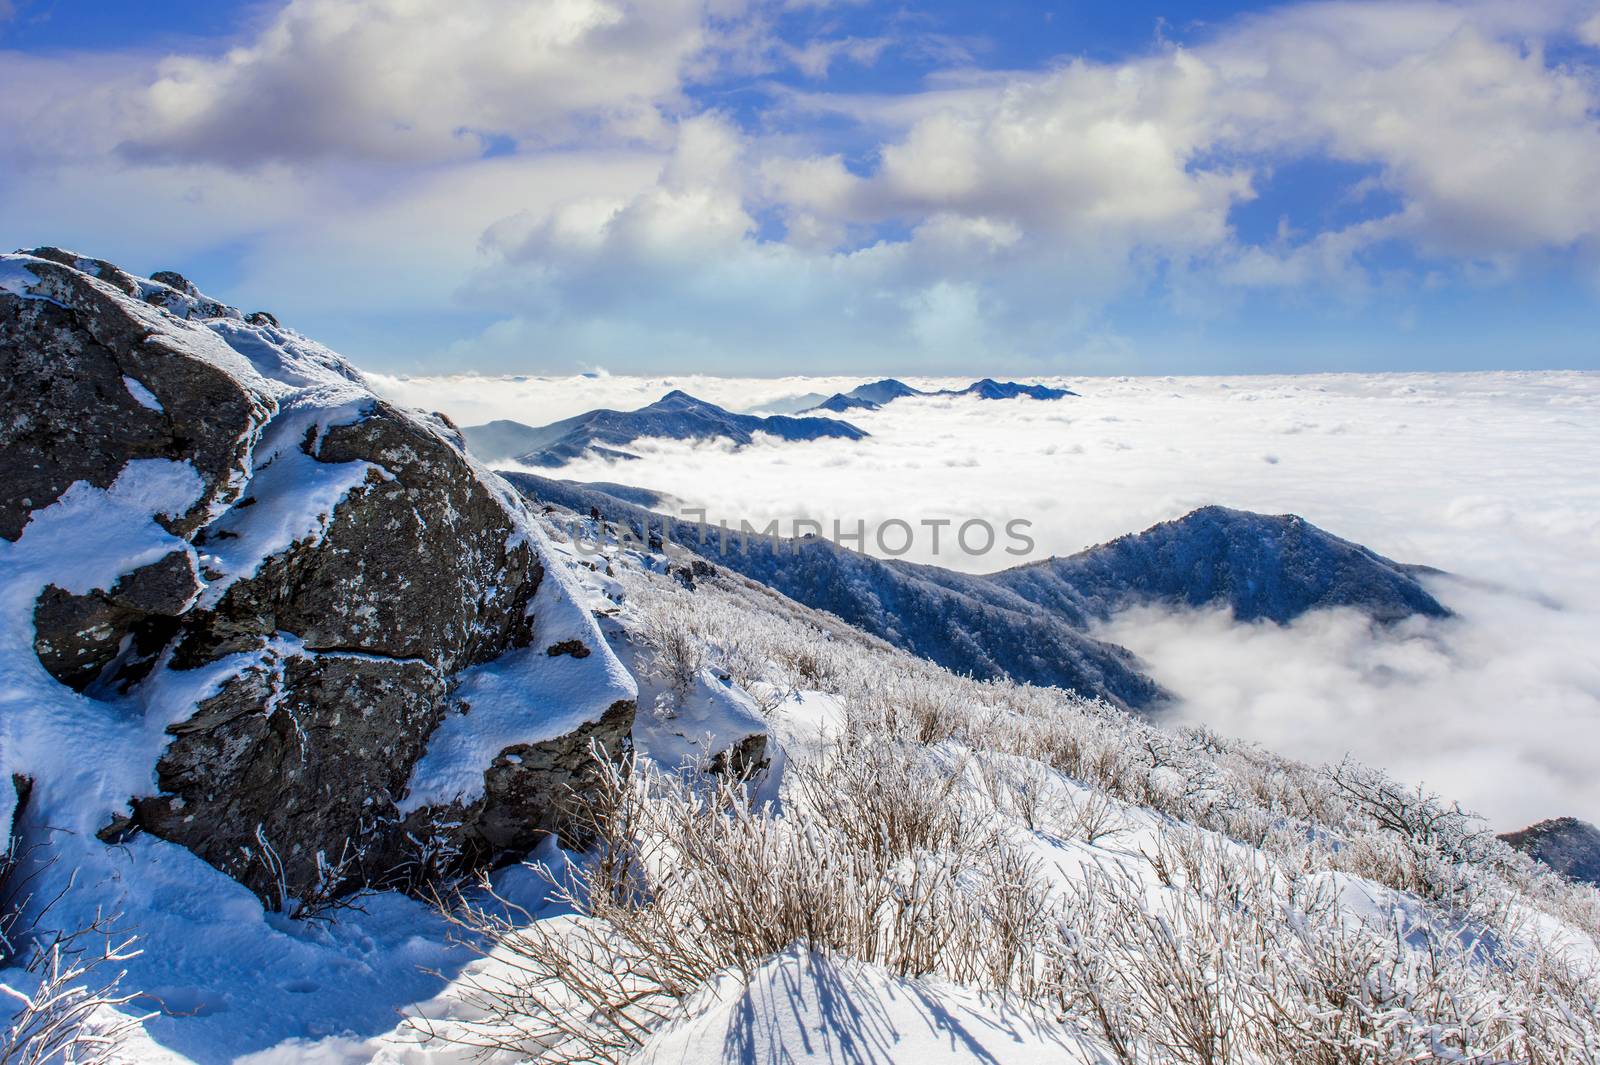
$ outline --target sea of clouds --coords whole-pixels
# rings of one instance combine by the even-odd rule
[[[1376,631],[1361,618],[1336,611],[1310,616],[1287,628],[1237,625],[1219,613],[1131,612],[1108,626],[1103,634],[1136,650],[1161,682],[1184,700],[1176,714],[1312,762],[1334,761],[1348,752],[1463,801],[1504,830],[1562,813],[1600,820],[1600,373],[1509,373],[1051,379],[1081,394],[1058,402],[917,398],[848,417],[872,435],[864,442],[766,443],[739,450],[720,444],[641,442],[639,462],[580,461],[557,475],[647,486],[708,510],[712,519],[882,523],[891,519],[1030,520],[1038,557],[1072,552],[1211,503],[1273,513],[1291,512],[1395,559],[1447,570],[1430,587],[1460,618]],[[736,410],[857,385],[864,379],[597,376],[563,378],[376,378],[374,384],[400,402],[444,411],[462,425],[503,417],[536,425],[598,407],[637,408],[675,387]],[[938,552],[921,536],[907,558],[979,572],[1017,564],[1014,557]],[[927,388],[968,382],[908,379]]]

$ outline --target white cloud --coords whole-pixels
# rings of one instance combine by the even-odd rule
[[[1600,12],[1585,19],[1579,26],[1578,35],[1582,42],[1592,47],[1600,47]]]
[[[1048,72],[975,75],[894,99],[791,97],[788,114],[830,109],[879,133],[877,160],[854,170],[839,152],[794,152],[791,141],[726,130],[725,169],[713,180],[665,173],[658,189],[616,207],[599,237],[580,243],[588,264],[564,259],[556,245],[528,243],[510,261],[536,264],[552,291],[543,320],[562,344],[620,339],[612,314],[630,313],[628,326],[664,336],[669,352],[734,348],[765,327],[775,359],[799,367],[809,351],[884,351],[936,370],[979,342],[990,355],[1011,361],[1056,355],[1082,342],[1105,302],[1162,274],[1175,308],[1204,317],[1236,301],[1227,289],[1317,290],[1354,301],[1424,283],[1422,278],[1374,268],[1367,256],[1387,245],[1406,245],[1459,284],[1515,276],[1518,256],[1600,241],[1600,134],[1589,78],[1547,62],[1528,34],[1553,35],[1574,24],[1570,12],[1552,5],[1519,17],[1463,4],[1299,5],[1225,27],[1211,41],[1118,63],[1074,61]],[[1254,196],[1277,163],[1309,155],[1374,167],[1360,192],[1385,191],[1398,202],[1392,212],[1316,233],[1284,232],[1271,244],[1242,245],[1231,228],[1231,211]],[[592,288],[660,286],[658,297],[627,304],[594,299]],[[773,211],[786,227],[781,239],[757,231],[757,212]],[[838,337],[829,325],[843,319],[851,335]],[[583,321],[585,298],[599,309]]]
[[[1377,632],[1361,616],[1336,612],[1308,616],[1285,630],[1271,625],[1236,626],[1226,615],[1176,615],[1147,610],[1131,612],[1100,633],[1141,653],[1162,683],[1183,696],[1177,720],[1207,724],[1225,734],[1246,737],[1286,756],[1318,762],[1336,761],[1347,752],[1482,811],[1504,832],[1555,815],[1600,817],[1600,782],[1591,753],[1600,748],[1600,669],[1589,652],[1600,616],[1591,608],[1559,611],[1515,595],[1443,584],[1438,591],[1463,616],[1459,621],[1410,625],[1397,632]]]
[[[863,66],[871,66],[892,43],[888,37],[859,38],[855,36],[833,39],[813,39],[800,46],[783,46],[779,49],[794,67],[809,78],[818,79],[826,78],[834,64],[841,59]]]
[[[1229,124],[1221,143],[1264,153],[1325,152],[1334,158],[1379,166],[1379,182],[1399,196],[1407,208],[1401,230],[1429,254],[1483,256],[1565,246],[1600,232],[1600,209],[1588,191],[1600,183],[1600,137],[1592,75],[1547,63],[1537,38],[1498,35],[1503,29],[1490,9],[1441,4],[1332,4],[1299,6],[1250,20],[1198,53],[1218,74],[1217,110]]]
[[[340,157],[412,162],[470,157],[483,151],[481,137],[504,136],[535,146],[601,137],[650,141],[665,135],[659,106],[679,102],[684,71],[713,41],[705,5],[698,0],[659,0],[637,4],[614,0],[552,0],[534,5],[511,0],[483,0],[443,6],[409,0],[292,0],[253,41],[217,57],[173,56],[163,61],[127,143],[135,154],[250,165],[269,160]]]

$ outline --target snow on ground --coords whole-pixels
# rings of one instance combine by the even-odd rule
[[[865,441],[725,447],[660,441],[635,448],[642,460],[620,464],[588,459],[561,469],[559,476],[646,486],[707,508],[711,520],[865,522],[871,551],[874,527],[888,519],[1031,520],[1036,557],[1068,553],[1213,503],[1272,513],[1291,512],[1397,560],[1433,565],[1462,577],[1430,588],[1463,618],[1376,635],[1351,618],[1311,616],[1287,630],[1234,626],[1216,618],[1143,614],[1114,623],[1104,634],[1144,656],[1159,682],[1185,697],[1184,716],[1309,761],[1336,761],[1346,752],[1459,798],[1506,830],[1559,814],[1600,821],[1600,777],[1591,754],[1600,744],[1600,505],[1600,373],[1555,372],[1041,379],[1082,394],[1056,402],[913,398],[847,418],[873,435]],[[505,417],[537,424],[599,406],[636,407],[676,387],[737,410],[809,392],[829,394],[865,379],[642,377],[494,378],[375,378],[380,389],[442,409],[463,424]],[[923,534],[905,557],[975,572],[1005,568],[1020,558],[933,550]],[[966,380],[908,378],[924,388],[964,385]]]
[[[744,980],[730,973],[691,999],[633,1060],[639,1065],[773,1065],[804,1062],[831,1065],[965,1065],[979,1061],[988,1065],[1096,1065],[1104,1059],[1049,1018],[1016,1004],[941,981],[900,979],[875,966],[793,950],[775,957]]]

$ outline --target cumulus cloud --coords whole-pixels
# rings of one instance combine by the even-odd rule
[[[252,165],[263,161],[337,156],[416,162],[481,154],[488,139],[500,136],[536,146],[598,136],[650,141],[661,137],[666,127],[658,106],[678,100],[685,70],[710,44],[707,6],[699,0],[668,0],[639,4],[600,0],[560,0],[532,5],[511,0],[482,0],[443,7],[409,0],[292,0],[254,40],[219,57],[175,56],[163,61],[126,146],[134,154]]]
[[[1397,194],[1404,205],[1389,236],[1410,236],[1426,253],[1487,256],[1569,244],[1596,235],[1600,213],[1588,191],[1600,178],[1600,128],[1594,120],[1593,78],[1563,64],[1548,63],[1536,35],[1560,23],[1550,5],[1533,5],[1521,20],[1479,6],[1319,4],[1285,10],[1254,18],[1198,53],[1217,74],[1219,108],[1229,126],[1223,143],[1280,155],[1319,149],[1337,159],[1379,166],[1379,182]]]
[[[1216,140],[1218,116],[1209,112],[1215,72],[1183,51],[1156,62],[1108,65],[1078,61],[1042,77],[1016,77],[986,91],[957,93],[882,148],[879,170],[856,193],[864,211],[917,216],[942,212],[1011,222],[1041,236],[1147,243],[1172,249],[1210,246],[1224,238],[1228,207],[1250,193],[1248,174],[1227,166],[1195,166],[1198,154]]]
[[[1600,821],[1600,791],[1591,756],[1600,742],[1600,667],[1591,648],[1600,624],[1600,499],[1572,458],[1600,449],[1600,381],[1592,374],[1502,374],[1185,378],[1055,378],[1083,396],[1058,402],[908,399],[849,418],[873,435],[862,441],[729,448],[660,441],[639,446],[643,460],[620,463],[588,460],[564,467],[558,476],[645,485],[707,508],[713,520],[865,522],[870,530],[891,519],[1029,520],[1039,555],[1066,554],[1214,502],[1271,513],[1291,512],[1393,558],[1448,570],[1433,590],[1460,618],[1381,632],[1343,613],[1309,617],[1289,629],[1237,627],[1216,616],[1129,615],[1107,634],[1141,653],[1161,680],[1184,698],[1181,715],[1313,761],[1337,760],[1349,751],[1461,799],[1505,828],[1563,813]],[[614,376],[604,378],[438,378],[376,382],[400,400],[440,407],[464,425],[505,417],[537,425],[599,406],[634,409],[677,387],[735,409],[803,393],[831,393],[861,380]],[[924,537],[912,559],[983,572],[1015,564],[1015,558],[935,553]],[[917,378],[927,388],[968,381]]]
[[[953,369],[973,349],[1015,365],[1076,350],[1086,344],[1109,300],[1162,280],[1176,309],[1209,314],[1233,300],[1226,290],[1309,291],[1359,301],[1375,292],[1513,276],[1519,256],[1600,245],[1600,207],[1588,190],[1600,184],[1600,137],[1592,75],[1545,59],[1540,40],[1575,32],[1574,8],[1544,3],[1519,14],[1466,4],[1301,4],[1225,26],[1209,40],[1115,63],[1074,60],[1044,73],[966,74],[893,99],[795,93],[785,103],[794,125],[822,112],[856,123],[879,138],[875,157],[863,165],[836,151],[795,152],[795,140],[725,127],[724,165],[715,178],[685,180],[676,164],[666,167],[657,188],[601,211],[590,201],[556,211],[523,243],[499,245],[508,264],[538,270],[539,311],[526,306],[510,327],[601,358],[590,346],[656,335],[672,354],[738,347],[765,332],[777,359],[816,366],[809,353],[826,350],[835,366],[872,350],[934,370]],[[1370,202],[1369,216],[1334,228],[1246,244],[1235,231],[1232,213],[1270,183],[1275,165],[1316,157],[1370,168],[1351,202]],[[1396,246],[1434,265],[1411,274],[1373,258]],[[682,131],[674,159],[695,148],[693,126]],[[781,219],[781,234],[757,222],[766,214]]]
[[[1115,64],[1077,60],[1049,73],[988,77],[907,101],[807,96],[803,107],[840,112],[890,130],[875,172],[852,181],[841,174],[837,156],[768,164],[774,188],[808,210],[853,220],[944,211],[1015,221],[1033,233],[1093,235],[1172,252],[1228,248],[1228,213],[1279,160],[1315,154],[1378,167],[1376,184],[1397,194],[1403,205],[1386,228],[1369,227],[1363,244],[1408,237],[1429,253],[1490,256],[1576,243],[1600,230],[1600,209],[1586,191],[1600,181],[1600,139],[1592,72],[1546,61],[1540,40],[1573,29],[1565,5],[1530,5],[1521,17],[1476,4],[1319,4],[1292,5],[1224,27],[1209,41]],[[1524,193],[1539,188],[1535,204]]]

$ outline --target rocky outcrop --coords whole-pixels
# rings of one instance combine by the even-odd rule
[[[132,298],[179,303],[178,293],[155,282],[136,283],[128,274],[97,260],[78,260],[55,249],[42,249],[31,262],[8,261],[8,273],[31,298],[0,288],[0,351],[4,352],[5,419],[0,434],[0,537],[15,541],[31,511],[52,503],[75,481],[107,488],[128,461],[143,458],[174,459],[192,464],[206,488],[185,512],[160,518],[175,533],[190,534],[206,521],[213,509],[234,501],[252,440],[274,411],[267,391],[246,386],[212,360],[174,357],[181,327],[158,328],[161,312]],[[89,275],[106,280],[90,285]]]
[[[140,279],[103,262],[44,248],[0,260],[0,534],[18,542],[33,515],[69,493],[105,489],[143,459],[192,481],[192,502],[176,512],[150,513],[174,546],[159,557],[135,560],[104,587],[79,587],[70,574],[42,582],[30,611],[38,664],[56,680],[105,704],[108,719],[133,712],[161,716],[168,736],[153,767],[151,793],[127,795],[128,809],[103,811],[111,836],[142,830],[181,844],[271,899],[420,877],[529,847],[541,834],[561,830],[568,793],[587,784],[591,744],[620,753],[631,725],[633,689],[514,493],[467,458],[460,434],[445,419],[401,410],[376,397],[348,363],[261,313],[247,319],[169,271]],[[546,658],[538,675],[566,699],[553,715],[549,692],[528,690],[525,712],[502,708],[496,724],[499,747],[447,797],[419,809],[400,807],[418,785],[418,767],[443,721],[470,711],[454,693],[463,674],[511,656]],[[546,655],[553,646],[584,647],[584,654]]]
[[[1600,828],[1573,817],[1561,817],[1543,821],[1517,832],[1503,834],[1498,838],[1572,880],[1600,886]]]

